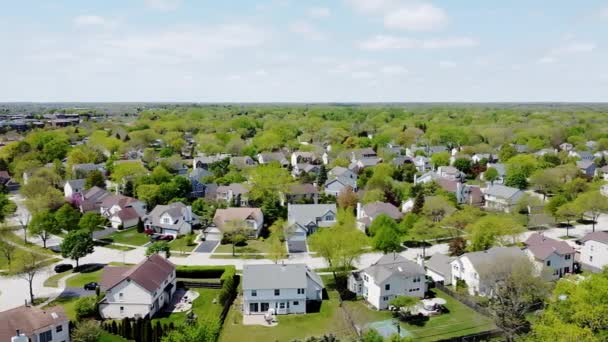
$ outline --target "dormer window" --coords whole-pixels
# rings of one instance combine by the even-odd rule
[[[161,221],[162,224],[171,224],[172,222],[171,223],[171,218],[169,217],[163,217]]]

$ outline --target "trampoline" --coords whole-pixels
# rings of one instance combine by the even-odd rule
[[[367,324],[366,327],[368,329],[372,329],[376,330],[379,334],[385,338],[389,338],[389,337],[398,333],[398,330],[394,323],[394,320],[390,319],[389,320],[379,321]],[[399,334],[402,338],[403,337],[413,336],[409,331],[401,327]]]

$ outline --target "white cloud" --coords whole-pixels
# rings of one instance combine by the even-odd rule
[[[317,29],[310,23],[303,21],[293,23],[289,26],[289,30],[294,33],[298,34],[309,40],[317,41],[321,41],[327,38],[325,34]]]
[[[369,71],[355,71],[351,73],[351,77],[354,79],[370,79],[374,77],[374,73],[373,73]]]
[[[445,69],[452,68],[456,67],[457,64],[455,62],[451,61],[444,60],[446,61],[440,61],[439,63],[439,67]]]
[[[455,37],[436,39],[428,39],[422,40],[405,37],[401,37],[386,35],[378,35],[360,43],[358,45],[361,49],[370,50],[403,49],[431,49],[454,48],[459,48],[474,47],[478,45],[477,40],[469,37]]]
[[[331,13],[330,9],[326,7],[315,7],[308,9],[308,16],[312,18],[323,18],[328,17],[332,14]]]
[[[178,9],[181,4],[181,0],[145,0],[145,4],[150,8],[161,11],[172,11]]]
[[[400,65],[385,65],[387,66],[383,66],[380,70],[383,74],[390,75],[397,75],[409,73],[407,69]]]
[[[254,75],[259,77],[263,77],[268,75],[268,72],[267,71],[263,69],[261,69],[254,71]]]
[[[601,9],[599,13],[601,18],[603,18],[608,19],[608,7],[605,7]]]
[[[554,57],[546,56],[541,58],[536,62],[539,64],[551,64],[555,62],[555,58]]]
[[[398,0],[348,0],[347,2],[356,10],[360,12],[367,13],[383,13],[391,9],[396,5],[398,5]]]
[[[115,25],[115,22],[107,19],[101,16],[95,15],[81,15],[74,18],[73,22],[75,26],[82,27],[110,27]]]
[[[569,53],[590,52],[596,49],[596,43],[586,42],[570,42],[553,50],[553,54],[565,54]]]
[[[397,29],[417,31],[422,31],[435,30],[444,27],[448,21],[447,15],[443,9],[434,6],[430,4],[409,4],[389,12],[385,14],[384,21],[385,27],[392,29]]]

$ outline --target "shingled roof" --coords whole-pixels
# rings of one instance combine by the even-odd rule
[[[390,277],[395,274],[399,274],[406,277],[420,275],[424,275],[425,271],[423,267],[415,263],[396,253],[393,253],[384,255],[375,263],[362,271],[373,277],[375,284],[381,284]]]
[[[595,241],[600,242],[606,244],[608,244],[608,232],[601,231],[597,231],[588,234],[584,236],[581,240],[582,242],[591,241]]]
[[[153,292],[161,288],[163,282],[175,269],[175,265],[158,254],[153,254],[135,266],[131,267],[106,267],[103,272],[100,284],[102,289],[106,291],[112,288],[127,279],[136,283],[148,291]]]
[[[544,260],[548,257],[554,252],[560,255],[573,254],[576,252],[568,243],[564,241],[560,241],[553,239],[547,237],[541,234],[535,233],[530,236],[525,242],[527,248],[534,256],[536,258],[540,260]]]
[[[55,306],[44,310],[39,308],[28,306],[23,306],[6,311],[0,313],[0,341],[10,341],[12,337],[16,335],[16,329],[29,337],[34,333],[39,333],[50,329],[54,326],[67,323],[68,319],[62,306]]]

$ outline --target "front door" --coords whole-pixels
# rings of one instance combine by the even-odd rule
[[[250,313],[257,313],[258,311],[258,303],[250,303],[250,305],[249,309]]]
[[[260,311],[265,313],[266,312],[269,310],[269,303],[261,303],[261,309]]]

